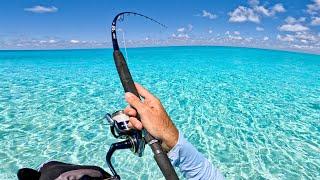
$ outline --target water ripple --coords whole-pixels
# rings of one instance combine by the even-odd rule
[[[128,49],[131,70],[135,80],[144,85],[159,97],[173,120],[189,141],[210,159],[224,174],[229,179],[320,179],[320,56],[264,50],[216,47],[176,47],[174,48],[154,48]],[[73,163],[98,165],[106,168],[104,157],[109,147],[114,141],[106,124],[98,120],[107,112],[111,112],[125,107],[122,89],[113,62],[110,50],[91,50],[89,51],[58,51],[0,52],[0,143],[0,179],[16,179],[15,174],[20,167],[37,167],[42,163],[52,159]],[[123,179],[162,179],[161,174],[152,157],[150,149],[146,148],[145,155],[141,158],[136,157],[129,151],[114,154],[115,166]]]

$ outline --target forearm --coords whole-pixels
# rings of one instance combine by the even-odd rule
[[[190,179],[220,179],[224,179],[223,175],[202,155],[195,147],[184,139],[183,135],[179,132],[179,138],[177,144],[172,148],[168,154],[172,164],[180,169],[180,170],[185,178]]]

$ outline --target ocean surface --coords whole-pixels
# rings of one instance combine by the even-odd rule
[[[176,125],[190,142],[201,152],[229,179],[320,179],[320,56],[307,54],[255,49],[220,47],[168,47],[166,48],[136,48],[128,49],[129,65],[133,78],[159,97]],[[72,163],[98,165],[109,171],[105,162],[105,155],[111,144],[116,141],[111,135],[108,125],[101,118],[108,112],[113,112],[126,106],[123,91],[114,65],[111,49],[99,50],[26,51],[0,51],[0,179],[17,179],[15,174],[20,167],[36,168],[45,161],[56,160]],[[115,153],[113,159],[116,170],[125,179],[163,179],[161,173],[153,160],[151,149],[147,146],[143,158],[136,157],[128,150],[123,153]]]

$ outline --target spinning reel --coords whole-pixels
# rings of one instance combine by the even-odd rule
[[[145,146],[145,141],[143,137],[142,136],[142,132],[128,127],[129,120],[129,116],[125,115],[123,111],[124,110],[122,110],[114,112],[111,116],[108,112],[104,117],[108,122],[110,126],[110,130],[112,134],[115,138],[122,139],[126,139],[123,141],[114,143],[111,145],[109,150],[106,156],[106,160],[107,164],[111,171],[113,175],[113,179],[120,179],[120,177],[116,172],[111,162],[111,158],[113,154],[116,150],[123,149],[129,149],[135,154],[140,157],[144,154],[143,153]]]

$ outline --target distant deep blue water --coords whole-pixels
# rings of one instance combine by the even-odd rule
[[[169,47],[167,48],[144,48],[128,49],[130,69],[135,80],[148,88],[161,99],[172,119],[189,141],[193,144],[220,169],[228,179],[248,178],[253,179],[320,179],[320,56],[296,53],[254,49],[218,47]],[[37,167],[42,163],[49,160],[58,160],[73,163],[98,165],[106,168],[105,155],[111,143],[115,141],[111,136],[107,124],[98,120],[107,112],[112,112],[125,107],[122,88],[113,62],[111,50],[67,50],[65,51],[0,51],[0,179],[16,179],[15,174],[20,167]],[[124,179],[161,179],[161,174],[152,157],[148,146],[143,157],[139,158],[126,151],[125,156],[118,153],[114,156],[116,169]]]

